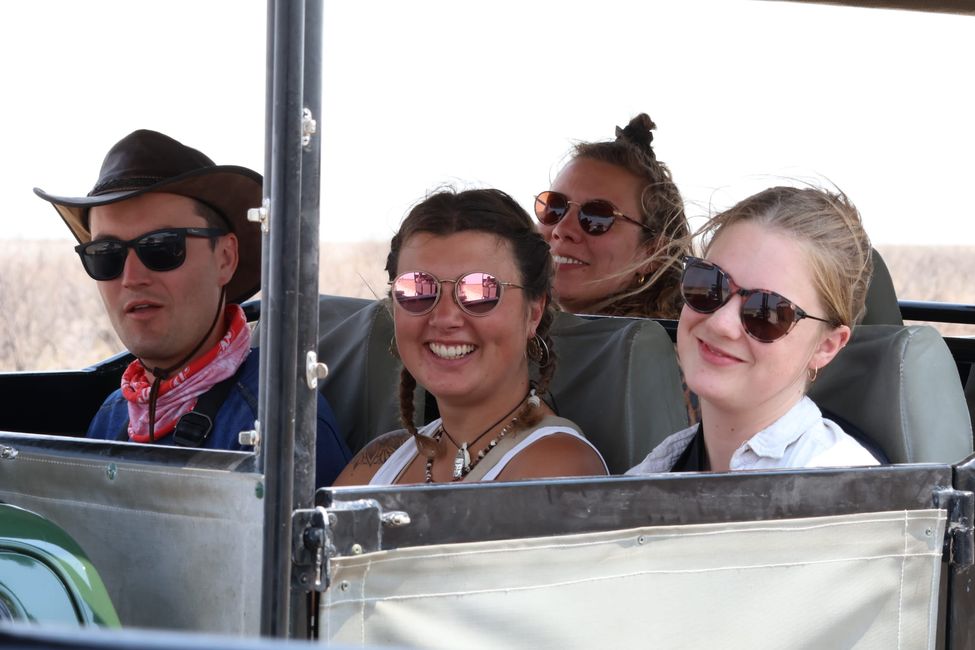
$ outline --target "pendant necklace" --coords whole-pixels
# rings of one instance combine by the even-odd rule
[[[515,407],[480,434],[470,443],[457,444],[441,422],[433,437],[439,442],[442,436],[446,436],[452,445],[457,448],[453,464],[452,481],[458,481],[468,474],[487,454],[506,435],[513,429],[518,420],[516,416],[506,424],[495,438],[490,441],[486,447],[480,451],[472,463],[469,449],[475,445],[486,435],[506,419],[514,414],[526,399],[522,399]],[[428,484],[433,482],[432,474],[433,458],[429,458],[426,463],[425,480]],[[534,394],[534,388],[525,398],[529,399]]]

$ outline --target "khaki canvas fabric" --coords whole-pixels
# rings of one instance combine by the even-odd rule
[[[332,560],[333,581],[320,606],[322,637],[329,643],[355,646],[392,645],[423,649],[494,648],[562,650],[631,647],[752,649],[895,648],[921,649],[934,647],[945,511],[919,510],[801,519],[672,527],[650,527],[603,533],[400,549]]]

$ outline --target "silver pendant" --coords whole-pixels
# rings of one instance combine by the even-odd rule
[[[466,472],[469,471],[470,463],[470,456],[467,447],[466,441],[457,451],[454,461],[453,478],[456,479],[463,477]]]

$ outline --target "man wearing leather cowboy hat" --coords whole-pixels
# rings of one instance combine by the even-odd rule
[[[250,349],[250,333],[240,304],[260,288],[261,229],[246,220],[247,209],[262,203],[262,177],[250,168],[216,165],[206,155],[156,131],[138,130],[123,138],[108,152],[93,190],[85,197],[54,196],[35,187],[35,194],[52,203],[79,242],[76,249],[87,273],[95,280],[115,332],[136,358],[123,373],[121,388],[106,399],[89,427],[87,437],[241,450],[238,433],[252,428],[257,417],[258,353]],[[316,485],[329,485],[350,458],[349,450],[339,435],[331,409],[319,393]]]

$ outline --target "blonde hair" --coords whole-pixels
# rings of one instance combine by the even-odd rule
[[[813,276],[814,286],[826,310],[825,317],[832,322],[852,327],[861,320],[865,311],[865,299],[873,268],[871,243],[864,229],[859,212],[846,195],[840,191],[832,192],[817,188],[802,188],[781,186],[767,189],[743,200],[731,208],[711,218],[698,233],[703,238],[705,255],[724,229],[737,223],[750,222],[776,230],[794,238],[805,251]]]

